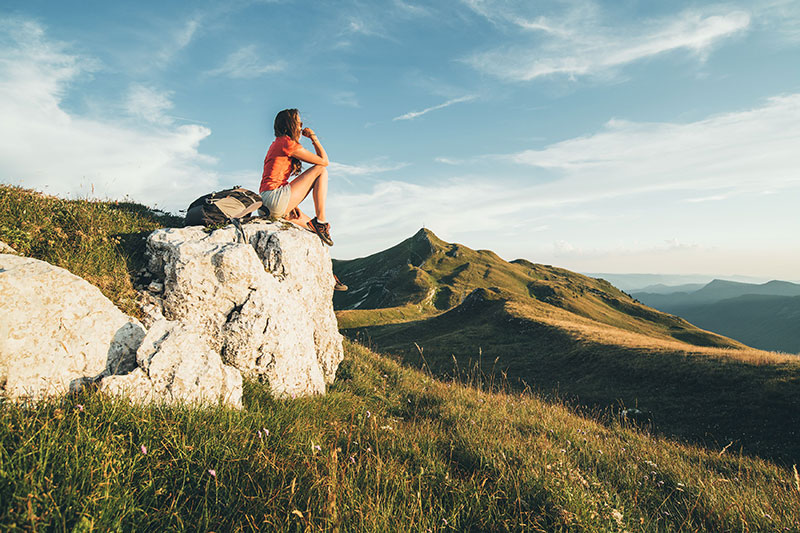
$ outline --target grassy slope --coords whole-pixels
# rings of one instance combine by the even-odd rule
[[[439,375],[453,374],[456,367],[466,368],[480,360],[485,372],[505,373],[513,383],[524,383],[551,395],[555,393],[591,410],[637,406],[652,411],[659,432],[720,448],[732,442],[735,448],[783,461],[800,461],[800,443],[796,429],[800,426],[800,358],[749,349],[737,342],[696,328],[681,319],[642,306],[606,283],[561,269],[520,260],[508,264],[489,252],[475,252],[458,245],[447,245],[428,232],[421,232],[392,249],[375,256],[337,264],[340,274],[353,287],[377,287],[376,277],[364,273],[392,268],[390,260],[403,260],[402,249],[416,246],[416,258],[423,258],[419,250],[427,240],[430,254],[415,267],[428,273],[434,287],[453,287],[453,293],[463,294],[477,287],[488,287],[446,313],[420,302],[420,291],[397,294],[388,303],[402,305],[394,308],[341,310],[337,313],[344,332],[350,337],[401,356],[406,363],[426,365]],[[453,258],[447,254],[455,246],[459,251]]]
[[[86,394],[33,408],[0,403],[0,529],[6,531],[37,530],[306,530],[385,531],[389,530],[526,531],[793,530],[800,528],[800,481],[793,472],[759,460],[683,446],[615,426],[600,425],[523,393],[487,393],[479,380],[474,387],[440,381],[348,342],[345,346],[346,359],[328,396],[288,401],[275,401],[260,384],[246,383],[244,411],[131,406],[127,402]],[[120,307],[133,306],[128,269],[142,262],[139,233],[160,224],[142,205],[94,202],[67,202],[4,186],[0,188],[0,238],[24,253],[55,262],[91,279],[108,281],[104,290]]]
[[[130,276],[143,266],[144,237],[155,229],[169,225],[181,225],[181,218],[157,215],[142,205],[125,202],[107,202],[60,199],[30,190],[0,184],[0,240],[12,246],[19,254],[43,260],[66,269],[94,284],[126,313],[136,316],[141,314],[135,300],[136,294]]]
[[[676,306],[673,311],[702,326],[737,338],[751,346],[784,351],[790,353],[800,353],[800,296],[790,296],[746,295],[707,304],[689,305],[684,307]]]
[[[714,346],[742,347],[735,341],[698,329],[682,319],[652,309],[640,304],[607,282],[548,265],[535,264],[524,260],[506,262],[491,251],[476,251],[459,244],[450,244],[440,240],[431,231],[423,229],[412,237],[389,249],[364,258],[334,262],[335,272],[352,288],[348,292],[335,294],[334,305],[339,311],[340,326],[345,329],[406,321],[433,315],[457,305],[473,290],[479,288],[500,288],[506,297],[525,302],[537,301],[601,323],[667,340],[689,340],[693,343]]]
[[[0,408],[0,530],[143,530],[426,531],[671,531],[798,530],[800,526],[800,493],[792,472],[759,460],[683,446],[616,426],[608,427],[574,415],[569,410],[525,394],[492,393],[475,386],[437,380],[349,342],[337,381],[326,396],[289,401],[274,401],[259,384],[247,384],[244,410],[137,407],[97,396],[72,398],[31,410],[9,404]]]

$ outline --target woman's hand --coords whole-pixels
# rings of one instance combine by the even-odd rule
[[[304,128],[301,132],[302,135],[306,137],[311,138],[316,154],[313,153],[307,150],[298,144],[294,149],[290,155],[293,157],[314,165],[328,166],[329,161],[326,153],[315,133],[311,128]]]

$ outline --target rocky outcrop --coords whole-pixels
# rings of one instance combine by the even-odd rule
[[[149,258],[147,290],[142,296],[149,331],[117,309],[96,287],[60,268],[29,258],[0,254],[0,394],[10,399],[55,397],[93,382],[105,393],[124,395],[139,403],[161,402],[218,403],[241,407],[242,375],[267,382],[277,396],[292,396],[324,393],[343,356],[342,343],[332,305],[333,280],[330,254],[314,234],[286,224],[257,221],[243,226],[247,242],[239,242],[233,226],[209,232],[200,227],[156,230],[148,237],[147,251]]]
[[[125,375],[114,375],[106,377],[100,382],[100,390],[105,393],[125,396],[137,403],[172,403],[183,402],[197,404],[216,404],[221,401],[229,407],[242,408],[242,377],[239,371],[232,367],[223,364],[218,353],[210,347],[202,333],[190,325],[162,320],[157,322],[149,329],[136,354],[137,369]]]
[[[63,269],[35,259],[0,253],[0,390],[6,398],[36,400],[51,396],[58,396],[108,375],[128,371],[136,366],[135,353],[146,333],[138,322],[120,311],[93,285]]]
[[[17,254],[16,250],[12,247],[6,243],[2,241],[0,241],[0,254]]]
[[[157,288],[164,287],[160,298],[160,313],[169,320],[194,325],[203,335],[211,348],[220,354],[223,362],[238,369],[246,376],[268,382],[276,395],[291,396],[324,393],[326,384],[332,382],[343,355],[342,342],[332,305],[333,283],[331,261],[328,250],[314,234],[280,222],[254,221],[243,226],[247,242],[238,242],[233,226],[208,233],[201,227],[156,230],[148,238],[149,271]]]

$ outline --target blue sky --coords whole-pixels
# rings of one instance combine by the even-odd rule
[[[721,2],[575,1],[325,2],[57,2],[5,0],[0,13],[0,180],[63,196],[131,199],[175,212],[203,193],[237,184],[256,190],[276,111],[299,107],[305,124],[315,129],[331,157],[328,218],[333,222],[334,258],[353,258],[383,250],[426,226],[447,241],[494,250],[506,259],[523,258],[580,271],[733,274],[786,279],[800,279],[800,170],[800,1],[781,0]]]

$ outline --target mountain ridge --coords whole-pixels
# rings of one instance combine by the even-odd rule
[[[363,297],[370,280],[390,282],[396,274],[413,271],[425,284],[407,285],[405,294],[393,294],[392,307],[345,309],[346,298],[338,300],[337,317],[343,334],[420,367],[426,367],[438,375],[452,375],[469,370],[480,375],[503,376],[520,388],[531,387],[545,394],[569,398],[578,408],[615,413],[626,405],[650,411],[662,432],[673,437],[715,447],[734,441],[743,451],[784,460],[800,459],[800,449],[792,426],[800,423],[796,397],[800,397],[800,358],[752,349],[735,340],[698,328],[681,318],[647,307],[605,281],[523,259],[507,263],[494,254],[444,242],[426,231],[429,254],[415,265],[371,261],[369,256],[353,262],[336,262],[335,272]],[[389,249],[393,254],[414,244],[412,237]],[[433,305],[442,292],[449,295],[448,306]],[[388,254],[374,254],[385,260]]]
[[[500,288],[510,298],[516,298],[529,303],[537,301],[557,307],[579,316],[634,332],[640,331],[667,340],[698,339],[701,346],[742,347],[740,343],[699,329],[680,318],[654,310],[640,303],[605,280],[590,277],[561,268],[520,259],[508,262],[489,250],[473,250],[461,244],[444,242],[431,231],[423,228],[407,239],[388,249],[366,257],[347,261],[334,260],[334,272],[352,288],[349,292],[336,294],[333,301],[343,327],[350,328],[368,324],[359,322],[357,317],[369,314],[349,312],[394,309],[401,317],[397,321],[440,313],[457,306],[474,289]]]

